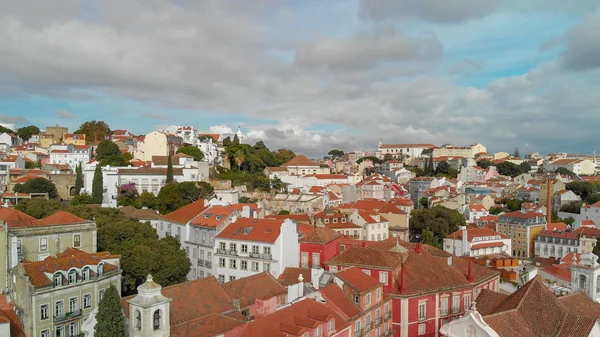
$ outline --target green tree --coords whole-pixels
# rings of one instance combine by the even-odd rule
[[[208,183],[204,182],[200,182],[197,184],[193,182],[183,182],[181,183],[174,183],[168,184],[162,187],[156,199],[155,209],[159,210],[163,213],[168,213],[198,200],[203,199],[211,200],[214,196],[214,188]]]
[[[426,171],[429,174],[433,173],[434,171],[433,154],[431,154],[429,159],[428,164]]]
[[[98,163],[96,166],[93,179],[92,186],[92,199],[94,204],[102,204],[104,191],[103,190],[103,177],[101,165]]]
[[[286,149],[280,149],[275,153],[275,157],[278,163],[276,166],[279,166],[287,162],[295,157],[296,155],[292,150]]]
[[[0,133],[13,133],[14,135],[14,130],[12,130],[3,126],[0,125]]]
[[[258,200],[253,198],[251,198],[244,196],[240,196],[238,200],[240,204],[252,204],[257,203]]]
[[[25,161],[25,168],[28,169],[32,169],[36,168],[36,164],[33,162],[29,161]]]
[[[563,175],[566,175],[572,177],[576,176],[576,174],[568,169],[564,167],[559,167],[559,168],[555,170],[555,173]]]
[[[332,150],[328,152],[328,155],[334,158],[343,158],[344,156],[344,151],[337,149],[332,149]]]
[[[127,161],[126,161],[117,144],[110,140],[103,140],[98,144],[95,155],[97,160],[99,161],[100,165],[104,166],[108,165],[113,166],[123,166],[127,165]]]
[[[505,211],[504,208],[500,207],[496,207],[492,206],[489,210],[489,213],[493,215],[497,215]]]
[[[513,178],[523,173],[526,173],[530,171],[531,167],[525,162],[520,165],[517,165],[511,162],[505,161],[496,166],[496,167],[498,171],[501,175],[513,177]]]
[[[119,187],[117,198],[118,204],[120,206],[130,206],[135,204],[139,196],[137,188],[135,183],[127,183],[129,184],[124,184]]]
[[[34,198],[20,201],[15,207],[18,210],[38,219],[44,218],[63,208],[59,201],[55,199],[51,199],[47,200],[43,198]]]
[[[204,154],[198,147],[190,145],[186,145],[178,149],[176,153],[182,153],[190,156],[194,158],[195,161],[202,161],[205,156]]]
[[[509,211],[516,211],[521,210],[523,201],[524,202],[526,202],[526,200],[521,200],[514,198],[510,198],[506,199],[503,199],[502,203],[504,204]]]
[[[435,174],[439,174],[448,175],[450,171],[452,168],[446,161],[442,161],[440,162],[439,162],[435,170]]]
[[[230,137],[227,137],[223,139],[222,144],[225,148],[231,145],[231,141]]]
[[[145,207],[150,209],[154,209],[155,207],[156,202],[156,198],[154,194],[150,192],[143,192],[136,201],[135,207],[139,208],[143,208]]]
[[[364,156],[366,157],[362,157],[357,160],[357,164],[359,164],[366,160],[369,160],[373,162],[373,164],[382,164],[383,162],[382,160],[374,156]]]
[[[26,141],[30,139],[32,135],[41,133],[40,132],[40,130],[37,126],[31,125],[28,126],[19,128],[16,133],[23,141]]]
[[[290,211],[288,210],[280,210],[278,213],[278,215],[289,215],[290,213]]]
[[[93,120],[94,121],[87,121],[80,125],[79,129],[74,133],[81,134],[86,134],[86,142],[93,143],[97,141],[101,141],[110,136],[112,132],[109,127],[105,122]]]
[[[531,171],[531,167],[527,162],[523,162],[518,165],[519,171],[519,175],[525,173],[529,173]]]
[[[491,166],[493,166],[493,164],[490,160],[486,159],[482,159],[476,164],[480,167],[485,169]]]
[[[428,201],[429,201],[427,197],[426,198],[425,196],[420,198],[419,203],[420,204],[422,208],[428,208]]]
[[[513,155],[513,157],[517,158],[521,158],[520,152],[518,147],[517,146],[514,150]]]
[[[429,228],[424,228],[422,234],[422,243],[427,244],[433,246],[437,248],[441,248],[439,242],[440,242],[439,238],[435,236],[433,231],[429,230]]]
[[[48,193],[48,198],[58,198],[58,193],[55,184],[49,180],[45,178],[40,177],[36,178],[30,180],[23,184],[16,184],[13,189],[14,192],[23,193]]]
[[[286,187],[286,183],[285,183],[277,176],[275,176],[271,181],[270,183],[273,190],[280,192]]]
[[[573,181],[575,182],[570,182],[566,184],[566,189],[572,191],[579,196],[584,200],[585,200],[592,194],[597,192],[598,191],[597,186],[591,183],[582,181]]]
[[[239,138],[237,134],[235,134],[233,138],[232,143],[234,145],[239,145],[240,143]]]
[[[174,181],[174,172],[173,170],[172,159],[170,155],[168,157],[167,171],[166,176],[166,182],[167,184],[175,182]]]
[[[580,210],[583,205],[581,201],[576,201],[569,203],[562,206],[560,209],[561,212],[574,213],[580,214]]]
[[[422,169],[418,167],[415,167],[410,169],[411,172],[415,173],[416,177],[421,177],[426,175],[425,171]]]
[[[71,199],[71,206],[83,205],[94,204],[92,196],[86,193],[82,193],[84,194],[79,194],[75,196]]]
[[[415,236],[423,234],[423,230],[427,228],[433,232],[440,242],[450,234],[458,230],[459,226],[465,226],[466,223],[464,215],[457,211],[455,211],[439,205],[428,209],[421,209],[413,210],[409,223],[411,235]]]
[[[600,238],[598,238],[596,244],[593,249],[592,253],[596,255],[598,257],[600,257]]]
[[[76,172],[75,191],[76,195],[79,195],[81,190],[84,186],[83,177],[82,164],[80,163],[79,162],[76,168]]]
[[[125,326],[126,319],[121,306],[119,292],[112,283],[106,291],[98,306],[98,312],[96,315],[96,323],[94,329],[94,337],[126,337],[126,324]]]

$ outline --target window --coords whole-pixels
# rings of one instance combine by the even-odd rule
[[[233,281],[237,279],[236,278],[235,276],[229,276],[229,281]]]
[[[333,319],[329,321],[328,326],[328,332],[330,333],[334,331],[334,321]]]
[[[354,297],[354,302],[357,304],[361,303],[360,302],[360,296],[356,295]]]
[[[73,237],[73,247],[81,247],[81,234],[74,234]]]
[[[68,280],[69,284],[73,284],[76,283],[77,279],[77,275],[76,270],[70,270],[68,274]]]
[[[40,237],[39,242],[39,250],[42,251],[47,251],[48,249],[48,238],[46,237]]]
[[[448,315],[448,298],[442,298],[441,301],[441,315],[444,316]]]
[[[308,264],[309,256],[307,252],[302,252],[301,255],[301,267],[306,268],[304,267],[308,267]]]
[[[197,258],[198,250],[197,248],[193,248],[192,253],[192,258],[196,259]]]
[[[226,258],[219,258],[219,266],[221,267],[225,267],[226,264],[225,259]]]
[[[17,240],[17,253],[20,254],[22,253],[22,242],[21,240]]]
[[[257,262],[252,262],[252,271],[258,271],[259,267],[259,263]]]
[[[246,244],[242,244],[241,247],[241,252],[243,253],[247,253],[248,251],[248,246]]]
[[[240,269],[243,270],[247,270],[248,268],[247,263],[249,263],[245,260],[241,260],[241,264]]]
[[[98,266],[98,272],[97,274],[99,277],[103,275],[104,270],[104,266],[103,263],[100,263]]]
[[[315,267],[320,267],[320,254],[318,253],[312,253],[312,266]]]
[[[380,300],[381,298],[381,288],[377,288],[376,293],[376,300]]]
[[[41,331],[41,335],[39,336],[44,337],[50,337],[50,332],[47,328],[46,330]]]
[[[47,319],[49,318],[48,305],[49,304],[44,304],[40,306],[40,319],[42,320]]]
[[[385,284],[383,285],[388,285],[388,274],[389,273],[380,271],[379,274],[379,282]]]
[[[370,276],[370,270],[362,270],[364,273]]]
[[[98,302],[100,302],[102,299],[104,295],[105,291],[106,290],[102,289],[99,291],[99,298]]]
[[[421,320],[426,320],[427,318],[426,306],[426,302],[420,302],[418,305],[418,319]]]
[[[91,306],[91,294],[85,294],[83,297],[83,304],[84,308],[90,308]]]
[[[58,273],[54,274],[54,287],[62,286],[62,275],[63,274]]]
[[[252,253],[255,254],[259,254],[259,246],[252,246]]]
[[[270,271],[270,263],[263,263],[263,271],[268,272]]]
[[[153,314],[153,326],[154,330],[160,330],[161,316],[160,310],[156,310]]]
[[[369,293],[367,294],[366,295],[366,304],[368,307],[371,303],[371,294]]]
[[[63,301],[59,301],[55,303],[55,316],[59,316],[63,314],[64,314],[64,310]]]
[[[69,312],[74,312],[78,310],[78,298],[76,297],[74,297],[69,299]]]
[[[264,248],[263,246],[263,250],[264,254],[269,254],[270,256],[271,252],[271,247],[269,247],[265,246]]]
[[[230,262],[229,264],[229,268],[232,269],[237,269],[237,260],[235,259],[230,259],[229,262]]]
[[[336,273],[337,271],[337,266],[330,266],[329,270],[331,271],[329,272]]]
[[[70,324],[69,332],[70,330],[70,336],[76,336],[78,333],[78,323],[76,322],[74,322]]]
[[[237,247],[236,243],[230,243],[230,249],[232,252],[236,252],[237,251]]]
[[[419,324],[418,329],[418,333],[419,335],[423,335],[426,334],[426,324]]]
[[[460,306],[460,295],[459,297],[458,295],[453,297],[453,312],[455,313],[459,312]]]
[[[465,310],[469,309],[472,303],[471,300],[471,294],[465,294],[465,302],[464,304]]]
[[[321,334],[322,330],[321,332],[321,326],[318,326],[316,330],[316,337],[320,337],[322,336]]]
[[[82,281],[86,281],[90,280],[90,268],[88,267],[84,267],[82,270]]]
[[[222,284],[225,283],[225,276],[223,275],[218,275],[219,284],[220,283]]]
[[[58,326],[60,327],[56,327],[55,332],[55,337],[65,337],[65,331],[64,326]]]
[[[219,246],[221,250],[226,250],[226,244],[224,242],[220,242]]]
[[[142,321],[141,312],[138,310],[137,309],[135,315],[136,323],[135,321],[135,326],[137,329],[141,329],[142,325]]]

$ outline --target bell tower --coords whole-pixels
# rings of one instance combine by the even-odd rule
[[[129,314],[128,337],[170,337],[170,303],[173,299],[163,296],[161,291],[162,287],[153,281],[152,276],[148,275],[146,282],[137,287],[138,293],[134,298],[126,301],[129,303]]]
[[[599,302],[600,298],[600,265],[597,261],[599,257],[588,251],[580,255],[580,260],[578,263],[575,254],[570,268],[571,270],[571,289],[574,291],[583,291],[594,301]]]

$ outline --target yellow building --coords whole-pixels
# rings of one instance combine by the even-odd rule
[[[67,144],[80,145],[86,145],[86,138],[85,134],[64,134],[63,139],[63,143]]]
[[[463,147],[457,147],[453,145],[449,144],[443,145],[439,148],[433,149],[432,155],[434,158],[443,157],[455,157],[474,158],[476,154],[486,152],[486,147],[478,143]]]
[[[496,230],[500,233],[512,238],[512,256],[520,258],[529,259],[534,257],[535,241],[538,233],[542,230],[546,228],[546,220],[544,214],[530,211],[515,211],[500,215]]]
[[[49,148],[51,145],[55,143],[55,139],[54,135],[49,133],[44,133],[46,134],[40,134],[40,137],[39,144],[41,148]]]

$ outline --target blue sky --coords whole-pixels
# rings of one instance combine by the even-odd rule
[[[511,150],[517,146],[540,152],[558,151],[589,152],[596,147],[594,124],[600,121],[600,97],[597,92],[600,44],[596,31],[600,17],[595,1],[583,0],[568,6],[557,0],[532,0],[526,4],[511,0],[446,0],[443,5],[435,0],[270,1],[156,1],[152,2],[83,0],[58,0],[49,5],[30,0],[18,1],[0,0],[0,51],[0,102],[0,122],[16,122],[20,126],[34,124],[43,127],[59,123],[73,130],[86,120],[104,120],[114,129],[127,129],[140,135],[163,125],[192,125],[200,130],[225,132],[241,126],[250,141],[264,140],[271,147],[290,147],[299,152],[318,155],[332,148],[373,150],[379,140],[387,142],[482,143],[492,151]],[[565,119],[565,114],[577,114],[577,118]]]

